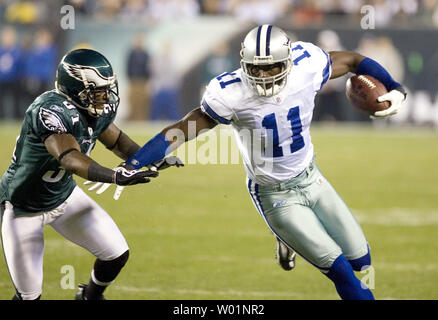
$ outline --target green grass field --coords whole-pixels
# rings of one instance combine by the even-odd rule
[[[87,193],[110,213],[129,243],[131,252],[130,260],[116,281],[106,293],[107,299],[185,299],[189,300],[230,299],[339,299],[331,282],[316,269],[298,256],[296,269],[287,273],[277,265],[274,256],[275,241],[265,223],[255,209],[246,190],[244,169],[242,163],[229,165],[187,165],[183,168],[166,170],[151,184],[126,188],[119,201],[112,200],[113,187],[102,195]],[[312,130],[318,165],[359,219],[370,244],[374,270],[374,294],[377,299],[438,299],[438,241],[438,172],[436,168],[438,157],[438,133],[429,130],[356,128],[343,126],[314,127]],[[88,281],[94,258],[87,251],[70,243],[48,226],[45,230],[44,283],[42,299],[72,299],[76,290],[60,288],[65,264],[74,268],[75,284]],[[8,167],[19,125],[2,123],[0,127],[2,146],[0,166],[2,172]],[[11,299],[13,288],[4,259],[0,257],[0,299]],[[142,145],[156,130],[122,125],[123,129]],[[101,163],[110,167],[120,162],[99,144],[91,156]],[[371,275],[357,273],[359,279]],[[77,177],[78,184],[82,184],[84,180]]]

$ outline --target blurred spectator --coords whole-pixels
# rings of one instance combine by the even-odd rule
[[[6,10],[5,17],[8,22],[18,23],[29,24],[37,22],[38,18],[38,4],[30,1],[15,1],[8,6]]]
[[[299,26],[312,25],[319,24],[323,21],[324,17],[324,13],[320,7],[320,3],[314,1],[304,0],[300,6],[296,6],[292,12],[291,18],[294,25]]]
[[[179,120],[182,114],[180,103],[180,83],[181,79],[179,74],[177,74],[172,55],[173,53],[172,43],[169,41],[163,44],[160,51],[154,56],[152,67],[153,65],[153,94],[151,104],[151,120]]]
[[[341,1],[328,1],[338,6],[337,10],[344,13],[349,14],[356,14],[360,13],[360,8],[364,5],[363,0],[345,0]]]
[[[385,36],[377,37],[367,35],[362,38],[356,51],[361,54],[365,56],[369,57],[375,60],[385,67],[385,68],[397,82],[403,83],[404,79],[405,69],[404,61],[402,56],[398,49],[395,46],[390,38]]]
[[[169,20],[173,20],[177,19],[194,17],[200,14],[200,6],[197,0],[163,0],[157,1],[153,0],[149,0],[148,3],[148,17],[154,21]]]
[[[24,51],[23,70],[23,86],[25,103],[26,107],[41,93],[52,88],[56,73],[56,67],[58,62],[57,49],[53,41],[53,37],[49,30],[45,29],[36,31],[34,43],[27,51]]]
[[[345,84],[348,77],[347,75],[341,77],[327,81],[327,82],[321,90],[319,95],[316,98],[316,107],[314,111],[314,121],[341,120],[353,119],[358,111],[353,110],[346,100],[345,95]],[[327,53],[331,51],[340,51],[345,50],[337,33],[332,30],[322,30],[318,35],[316,44]]]
[[[386,27],[390,25],[396,13],[398,8],[393,7],[397,4],[395,1],[378,0],[370,1],[370,5],[374,6],[375,22],[375,27],[377,28],[382,27]]]
[[[96,10],[97,5],[96,1],[82,0],[71,0],[67,3],[73,7],[75,11],[75,14],[90,15]]]
[[[230,6],[234,0],[201,0],[201,6],[202,14],[215,15],[225,15],[229,13],[230,11]]]
[[[150,57],[144,46],[144,38],[143,34],[135,34],[132,47],[128,55],[127,64],[127,73],[129,81],[129,99],[130,109],[129,120],[143,121],[148,119],[150,114],[150,107],[148,81],[150,77]]]
[[[397,24],[408,25],[422,21],[428,24],[438,23],[437,0],[274,0],[270,1],[262,0],[127,0],[66,0],[66,2],[74,7],[77,14],[85,15],[104,20],[121,18],[125,20],[134,18],[136,22],[151,23],[181,18],[193,17],[200,14],[215,15],[230,15],[249,22],[258,24],[269,23],[275,23],[285,15],[289,15],[291,23],[295,26],[301,26],[321,24],[327,21],[357,25],[363,16],[360,10],[365,4],[374,7],[375,27],[385,27]],[[27,1],[16,1],[8,0],[15,4],[11,6],[9,18],[25,21],[31,19],[37,19],[43,22],[44,8],[48,4],[56,1],[39,0]],[[346,16],[340,21],[339,16]],[[0,1],[0,14],[2,9]]]
[[[120,0],[96,0],[97,4],[95,11],[96,16],[99,20],[106,21],[110,21],[114,19],[119,13],[122,7],[122,1]]]
[[[144,22],[148,22],[149,19],[147,9],[147,1],[141,0],[127,0],[125,5],[122,9],[120,14],[122,19],[128,21]]]
[[[9,26],[5,26],[1,32],[0,47],[0,118],[21,118],[24,113],[20,110],[19,99],[19,86],[18,82],[19,76],[19,68],[21,51],[19,45],[17,44],[16,33],[15,29]]]
[[[436,29],[438,26],[438,5],[436,2],[434,7],[431,6],[428,12],[430,12],[429,15],[431,16],[431,20],[433,24],[435,27]]]
[[[206,59],[202,67],[202,79],[201,90],[204,90],[205,85],[207,85],[211,79],[225,72],[230,72],[238,68],[239,68],[239,61],[235,59],[234,54],[230,50],[229,44],[227,42],[223,42],[218,45]]]
[[[235,17],[239,19],[257,24],[273,24],[277,20],[288,12],[288,6],[290,2],[286,0],[274,0],[270,1],[260,0],[234,0],[231,6],[232,11]]]

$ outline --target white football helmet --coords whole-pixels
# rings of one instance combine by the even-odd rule
[[[287,77],[292,67],[290,41],[284,31],[277,27],[265,24],[252,29],[246,36],[242,44],[242,48],[240,52],[241,58],[241,66],[245,77],[260,96],[270,97],[279,93],[286,85]],[[274,76],[264,77],[258,76],[250,69],[256,65],[278,65],[281,67],[281,72]]]

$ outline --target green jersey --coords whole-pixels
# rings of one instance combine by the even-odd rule
[[[57,160],[47,150],[44,144],[45,138],[54,133],[65,133],[73,135],[80,146],[82,153],[89,155],[99,135],[113,122],[115,115],[110,118],[96,118],[86,117],[82,114],[63,96],[53,90],[44,93],[37,98],[26,111],[20,134],[17,139],[16,145],[12,158],[12,162],[0,181],[0,203],[7,201],[12,202],[15,214],[34,213],[54,209],[66,200],[72,192],[76,185],[71,173],[65,171]]]

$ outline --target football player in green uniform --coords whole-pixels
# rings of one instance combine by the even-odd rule
[[[58,67],[55,88],[38,96],[27,110],[12,158],[12,162],[0,181],[0,196],[2,223],[1,228],[2,242],[6,261],[16,292],[14,299],[32,300],[40,298],[42,292],[44,239],[43,227],[48,224],[64,237],[89,251],[97,258],[88,285],[80,285],[76,299],[103,299],[103,291],[116,277],[127,261],[129,254],[127,242],[110,216],[84,192],[77,186],[71,175],[75,174],[88,180],[125,186],[148,182],[159,174],[155,171],[134,170],[125,166],[112,169],[101,166],[89,156],[97,139],[124,161],[134,154],[141,148],[113,123],[119,103],[117,79],[108,60],[96,50],[80,49],[65,54]]]

